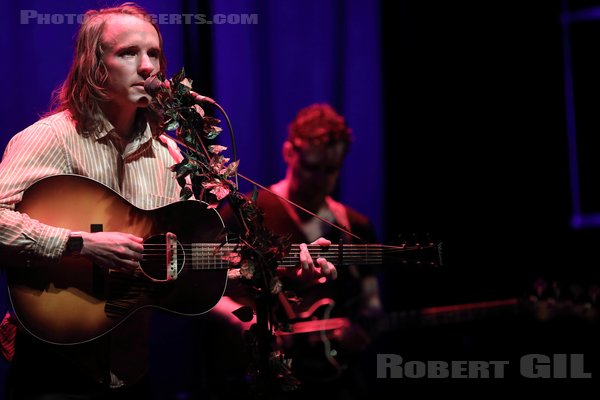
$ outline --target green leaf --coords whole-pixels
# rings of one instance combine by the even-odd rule
[[[204,136],[208,139],[211,140],[217,138],[220,133],[219,131],[213,130],[211,131],[210,131]]]
[[[191,189],[187,186],[183,186],[180,192],[180,200],[187,200],[192,197],[193,194]]]
[[[185,71],[183,66],[182,69],[176,74],[171,79],[173,83],[178,84],[185,78]]]
[[[176,130],[180,126],[178,121],[177,120],[173,120],[166,126],[165,130],[167,131],[171,131]]]
[[[225,175],[228,176],[235,174],[238,168],[240,160],[236,160],[235,162],[231,163],[227,166],[227,169]]]

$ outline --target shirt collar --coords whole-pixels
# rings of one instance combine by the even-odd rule
[[[112,133],[115,129],[111,122],[102,115],[100,117],[100,128],[94,134],[95,139],[100,139],[106,136],[110,133]],[[149,140],[152,136],[152,132],[149,124],[146,121],[144,131],[137,139],[139,139],[140,143],[144,143]]]
[[[152,132],[150,126],[148,122],[144,122],[145,126],[144,130],[141,135],[136,136],[127,146],[125,153],[123,156],[126,157],[130,155],[139,149],[143,145],[152,139]],[[107,136],[112,133],[116,134],[115,129],[111,122],[102,115],[100,117],[100,124],[101,128],[94,133],[95,140],[99,140]]]

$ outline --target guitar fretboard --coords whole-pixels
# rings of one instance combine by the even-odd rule
[[[314,261],[318,258],[326,258],[331,262],[338,266],[359,264],[364,265],[381,265],[388,260],[393,261],[413,262],[439,266],[439,245],[432,244],[411,246],[392,246],[377,244],[334,244],[325,247],[318,245],[306,245]],[[235,267],[238,260],[237,255],[240,249],[240,245],[232,244],[200,243],[193,243],[179,245],[177,254],[178,260],[182,255],[178,254],[182,250],[188,268],[197,269],[223,269]],[[293,244],[289,252],[278,263],[278,267],[289,268],[296,268],[299,264],[301,248],[299,244]],[[155,257],[164,257],[167,245],[151,244],[145,246],[144,256],[145,260]]]

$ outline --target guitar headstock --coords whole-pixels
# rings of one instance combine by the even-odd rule
[[[393,257],[403,264],[408,264],[420,266],[441,267],[443,264],[442,242],[433,240],[429,234],[423,235],[412,234],[408,235],[399,235],[393,247],[397,249]]]

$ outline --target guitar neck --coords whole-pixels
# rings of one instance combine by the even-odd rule
[[[333,244],[327,247],[323,247],[318,245],[309,245],[307,246],[313,259],[322,258],[326,258],[336,266],[361,265],[380,265],[388,263],[398,263],[407,264],[409,263],[436,266],[441,265],[441,244],[428,243],[424,244],[394,246],[379,244]],[[300,245],[293,245],[288,255],[287,254],[279,265],[283,267],[297,267],[300,250]]]
[[[318,245],[306,245],[314,261],[318,258],[325,258],[337,266],[343,266],[359,264],[366,265],[379,265],[383,264],[384,258],[384,246],[379,244],[333,244],[327,247],[323,247]],[[299,263],[300,245],[294,244],[289,252],[280,263],[280,267],[297,267]]]
[[[433,244],[409,246],[391,246],[379,244],[333,244],[326,247],[318,245],[306,245],[314,261],[318,258],[326,258],[336,266],[359,265],[380,265],[390,261],[406,263],[410,261],[432,265],[439,265],[439,246]],[[191,265],[192,269],[215,269],[232,268],[235,264],[235,253],[239,250],[239,246],[235,244],[195,243],[184,247],[188,255],[187,260]],[[284,268],[296,268],[299,264],[299,257],[301,249],[299,244],[293,244],[289,252],[279,261],[278,266]]]
[[[495,318],[503,315],[510,316],[518,315],[523,305],[523,301],[518,298],[509,298],[504,299],[472,303],[427,307],[420,309],[393,312],[389,313],[378,322],[375,330],[382,332],[402,328],[425,327],[443,325],[452,323],[467,322],[485,318]]]

